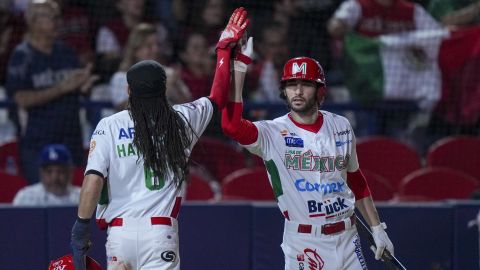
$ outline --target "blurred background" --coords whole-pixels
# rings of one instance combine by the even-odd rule
[[[167,95],[171,104],[186,103],[209,94],[215,66],[215,45],[232,9],[241,6],[247,7],[251,22],[247,34],[254,37],[254,56],[247,75],[244,93],[244,117],[253,121],[275,118],[289,112],[279,95],[280,78],[285,60],[298,56],[309,56],[319,61],[326,73],[327,97],[322,109],[346,116],[354,128],[360,165],[366,177],[382,218],[388,225],[396,253],[408,269],[479,269],[478,213],[480,208],[480,80],[480,1],[476,0],[261,0],[58,0],[52,1],[0,0],[0,204],[0,265],[9,269],[45,269],[49,261],[68,253],[69,232],[75,216],[74,199],[54,203],[13,204],[18,190],[33,185],[45,185],[47,177],[39,155],[45,145],[63,144],[72,152],[65,180],[69,189],[78,190],[81,185],[92,132],[100,119],[126,108],[126,71],[135,62],[145,59],[155,59],[167,67]],[[217,115],[194,149],[190,163],[190,183],[180,219],[180,232],[183,269],[283,269],[283,257],[280,247],[283,222],[275,203],[262,159],[248,153],[222,134]],[[104,232],[96,231],[93,255],[104,264]],[[374,262],[365,242],[364,253],[373,269],[386,269],[381,263]],[[46,3],[55,1],[56,9]]]

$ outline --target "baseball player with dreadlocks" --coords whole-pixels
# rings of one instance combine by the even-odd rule
[[[127,73],[129,100],[128,109],[101,120],[92,135],[89,158],[81,193],[77,219],[72,229],[71,245],[76,270],[84,270],[86,252],[90,246],[89,233],[89,221],[98,203],[96,215],[98,224],[108,229],[106,249],[108,269],[180,269],[180,265],[177,218],[180,206],[185,190],[187,174],[187,161],[193,147],[211,119],[215,107],[221,109],[225,106],[230,82],[230,57],[232,48],[242,36],[249,22],[246,10],[239,8],[234,11],[217,45],[217,65],[210,96],[202,98],[187,104],[169,106],[165,95],[166,85],[165,69],[157,62],[149,60],[140,62],[132,66]]]
[[[385,231],[386,225],[380,221],[367,184],[357,161],[355,138],[351,125],[344,117],[319,109],[325,99],[326,87],[323,69],[316,60],[306,57],[293,58],[286,62],[281,80],[280,97],[285,100],[290,110],[288,114],[270,121],[251,122],[242,118],[242,90],[249,57],[252,53],[252,39],[250,38],[240,51],[234,64],[234,86],[235,90],[222,114],[222,127],[225,134],[237,141],[253,153],[261,157],[264,161],[278,205],[285,218],[285,223],[282,247],[285,257],[285,270],[308,269],[312,270],[323,269],[366,269],[366,263],[361,251],[360,242],[355,225],[354,208],[358,208],[362,215],[372,228],[376,249],[374,249],[376,260],[380,259],[385,248],[393,254],[393,246]]]

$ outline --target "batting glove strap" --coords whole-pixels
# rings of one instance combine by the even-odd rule
[[[382,257],[384,250],[387,249],[393,256],[394,252],[394,247],[385,230],[387,227],[385,223],[381,223],[380,225],[370,227],[372,228],[372,231],[373,237],[375,244],[376,247],[372,247],[372,251],[374,251],[376,260],[380,260]]]
[[[378,225],[377,226],[373,226],[371,227],[372,231],[376,231],[383,230],[387,229],[387,227],[386,223],[383,222]]]
[[[239,62],[237,61],[244,63],[242,64],[248,65],[252,63],[252,59],[248,56],[244,54],[240,53],[237,53],[235,61],[236,61]]]
[[[247,66],[252,63],[253,47],[253,38],[251,37],[247,40],[246,44],[239,44],[242,46],[237,46],[237,49],[235,54],[234,65],[234,70],[237,71],[242,72],[246,72],[247,70]]]

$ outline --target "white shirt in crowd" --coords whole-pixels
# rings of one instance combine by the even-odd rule
[[[42,183],[38,183],[22,188],[16,195],[13,201],[13,206],[64,206],[77,205],[79,201],[80,193],[80,187],[75,186],[71,185],[67,187],[67,191],[65,195],[61,196],[56,195],[47,191],[44,187]]]

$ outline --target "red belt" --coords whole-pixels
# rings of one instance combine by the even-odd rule
[[[151,224],[154,225],[167,225],[171,226],[172,225],[171,218],[169,217],[151,217]],[[123,226],[123,219],[121,218],[114,218],[108,225],[112,227],[119,226]]]
[[[326,224],[321,226],[321,233],[327,235],[337,233],[342,231],[345,230],[345,222],[343,221],[338,221],[340,222]],[[298,229],[298,233],[310,233],[312,232],[312,228],[313,226],[309,224],[299,224]],[[350,216],[351,225],[354,225],[356,220],[355,215],[351,215],[353,216]]]

